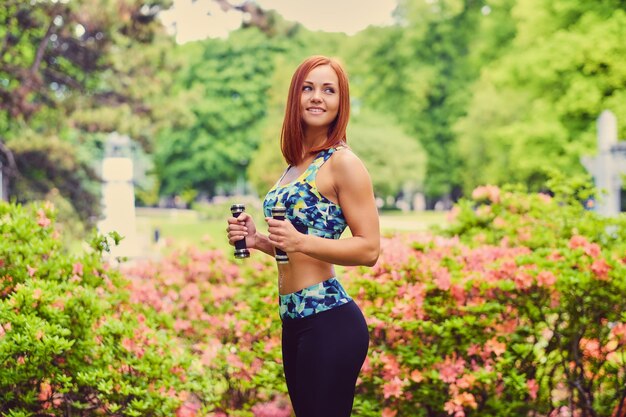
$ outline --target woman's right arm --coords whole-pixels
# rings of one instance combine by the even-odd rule
[[[268,237],[258,232],[251,216],[247,213],[241,213],[237,218],[233,217],[229,218],[227,232],[230,245],[234,246],[235,242],[245,238],[247,248],[259,250],[273,257],[274,257],[274,247],[270,242]]]

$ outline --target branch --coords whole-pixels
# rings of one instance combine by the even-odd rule
[[[38,71],[42,61],[45,50],[51,37],[53,33],[54,21],[51,21],[44,37],[40,43],[38,47],[35,59],[32,66],[31,65],[30,72],[34,75]]]
[[[228,0],[213,0],[218,3],[223,11],[226,12],[230,10],[236,10],[250,15],[250,21],[248,25],[255,26],[264,33],[270,34],[273,28],[265,11],[253,1],[246,0],[238,5],[231,4]]]
[[[592,417],[597,417],[597,415],[593,408],[593,405],[589,395],[586,391],[582,385],[579,380],[573,380],[572,383],[584,400],[585,404],[585,408],[590,412]]]
[[[71,75],[66,74],[56,71],[50,67],[46,67],[44,71],[44,75],[46,76],[48,80],[54,81],[62,85],[66,85],[80,92],[84,91],[82,84],[78,81],[70,76]]]

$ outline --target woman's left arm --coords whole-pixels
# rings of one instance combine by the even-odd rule
[[[339,202],[353,237],[336,240],[301,234],[289,223],[268,219],[271,243],[287,252],[300,252],[317,259],[334,264],[347,266],[360,265],[373,266],[379,257],[380,247],[380,240],[379,219],[370,177],[364,165],[356,155],[349,152],[338,152],[333,158],[332,173]]]

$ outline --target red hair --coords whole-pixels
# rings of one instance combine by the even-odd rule
[[[301,110],[301,101],[302,87],[306,77],[312,69],[324,65],[329,65],[336,73],[338,78],[339,106],[337,117],[330,125],[328,130],[327,141],[319,147],[309,150],[308,154],[313,154],[347,142],[346,133],[350,110],[349,86],[346,72],[337,60],[323,56],[311,56],[303,61],[296,70],[292,78],[289,90],[281,137],[281,149],[286,162],[291,165],[296,165],[302,161],[304,150],[303,146],[304,138],[304,133]]]

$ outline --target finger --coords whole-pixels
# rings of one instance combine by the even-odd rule
[[[226,230],[228,231],[226,232],[235,231],[247,231],[248,229],[246,225],[244,224],[238,224],[234,223],[236,224],[229,224]]]
[[[241,213],[236,219],[240,222],[245,222],[249,220],[250,220],[251,222],[252,218],[249,214],[244,212],[245,213]]]
[[[228,239],[229,237],[229,242],[231,243],[242,240],[243,238],[244,240],[247,235],[247,233],[242,233],[244,234],[229,234]]]
[[[268,228],[268,232],[273,235],[277,237],[281,235],[282,235],[282,231],[280,227],[276,226],[272,226]]]

